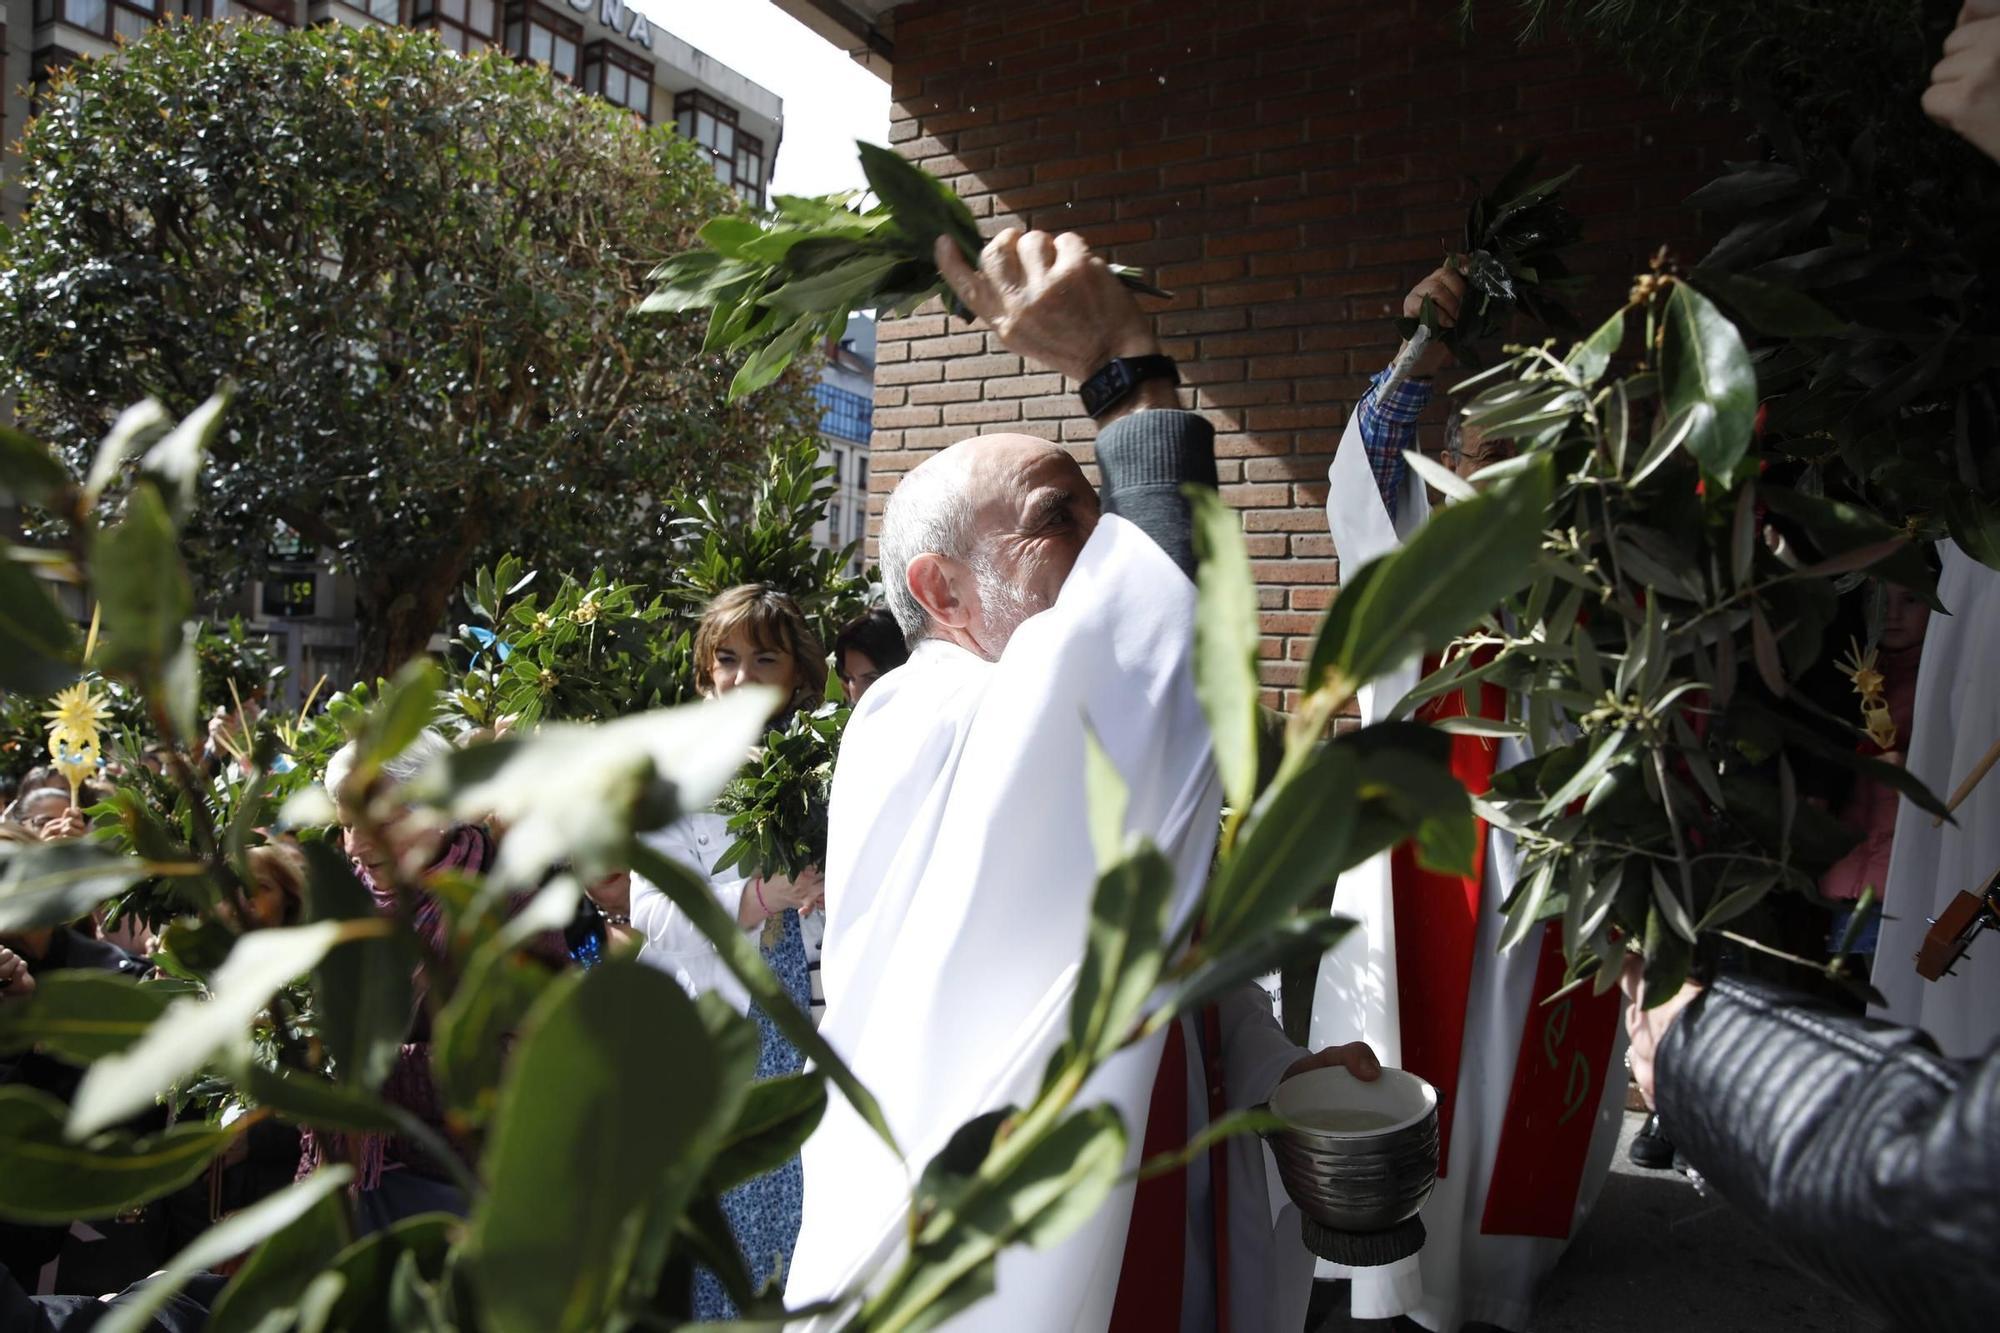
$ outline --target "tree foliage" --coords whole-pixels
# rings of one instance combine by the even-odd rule
[[[1634,0],[1518,0],[1512,6],[1530,37],[1559,24],[1674,96],[1745,111],[1760,132],[1761,146],[1689,201],[1721,221],[1726,233],[1694,271],[1699,284],[1754,337],[1759,395],[1768,403],[1766,442],[1771,457],[1792,460],[1804,490],[1863,505],[1895,525],[1929,536],[1950,535],[1973,557],[2000,568],[2000,452],[1990,447],[2000,416],[2000,166],[1922,114],[1920,98],[1961,6],[1954,0],[1760,0],[1697,0],[1667,5]]]
[[[1812,799],[1801,778],[1828,768],[1867,776],[1942,814],[1938,800],[1902,768],[1862,756],[1860,727],[1823,711],[1797,684],[1827,654],[1838,601],[1868,572],[1936,601],[1935,575],[1907,532],[1764,467],[1753,357],[1735,326],[1695,284],[1660,271],[1641,277],[1628,304],[1563,356],[1531,347],[1467,385],[1466,428],[1513,439],[1523,456],[1489,467],[1488,479],[1541,463],[1561,479],[1536,522],[1547,528],[1530,585],[1482,618],[1403,706],[1492,682],[1508,689],[1508,716],[1477,722],[1478,734],[1524,738],[1534,757],[1495,777],[1486,812],[1515,835],[1522,856],[1501,939],[1511,945],[1544,920],[1560,920],[1575,977],[1612,985],[1629,950],[1644,954],[1649,999],[1672,996],[1698,952],[1724,932],[1757,934],[1749,923],[1772,890],[1813,896],[1818,879],[1857,839]],[[1472,486],[1430,468],[1454,500],[1433,527],[1475,503]]]
[[[368,678],[423,648],[467,568],[508,548],[553,568],[590,569],[654,537],[667,495],[805,423],[799,386],[732,409],[723,402],[732,367],[700,352],[702,330],[690,320],[637,313],[651,267],[692,240],[692,225],[732,202],[692,146],[496,53],[460,58],[420,31],[177,22],[159,25],[113,60],[80,62],[51,85],[21,147],[28,210],[0,257],[0,350],[28,420],[77,472],[119,408],[142,392],[185,414],[223,383],[235,399],[186,528],[189,552],[204,591],[224,591],[259,566],[280,521],[334,555],[356,578]]]

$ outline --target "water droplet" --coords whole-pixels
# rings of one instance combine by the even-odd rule
[[[1167,83],[1167,77],[1163,74],[1157,77],[1157,83],[1163,86]]]
[[[1102,82],[1101,78],[1093,81],[1095,86],[1101,86]]]

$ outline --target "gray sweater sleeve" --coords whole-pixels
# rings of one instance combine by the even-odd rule
[[[1105,427],[1096,442],[1096,456],[1102,479],[1101,496],[1104,513],[1118,514],[1143,530],[1192,578],[1195,568],[1189,507],[1180,490],[1185,483],[1217,486],[1213,426],[1196,413],[1173,410],[1147,410],[1130,414]]]

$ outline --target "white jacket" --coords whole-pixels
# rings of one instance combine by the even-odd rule
[[[740,1012],[747,1012],[750,998],[724,964],[713,944],[660,888],[635,872],[631,884],[631,920],[646,941],[639,955],[640,960],[675,977],[692,996],[711,990],[720,994]],[[644,839],[649,846],[687,867],[705,882],[732,921],[737,920],[748,878],[735,868],[718,874],[713,866],[733,843],[725,816],[706,811],[689,815]],[[758,929],[747,927],[746,935]]]

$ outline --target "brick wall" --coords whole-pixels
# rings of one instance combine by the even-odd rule
[[[1445,0],[922,0],[896,10],[891,140],[901,153],[951,181],[990,233],[1007,224],[1080,232],[1114,260],[1149,267],[1176,298],[1161,308],[1160,327],[1200,410],[1216,422],[1223,495],[1242,515],[1264,610],[1263,676],[1269,704],[1287,703],[1312,631],[1338,584],[1338,567],[1324,523],[1325,472],[1355,398],[1395,350],[1391,310],[1461,233],[1475,175],[1489,184],[1525,147],[1539,146],[1552,169],[1584,164],[1569,196],[1589,235],[1572,266],[1597,278],[1579,307],[1585,318],[1608,313],[1659,243],[1696,255],[1697,225],[1678,202],[1746,148],[1740,128],[1666,109],[1596,58],[1556,44],[1517,49],[1503,13],[1486,18],[1477,43],[1463,45]],[[1094,429],[1061,376],[1036,371],[934,306],[881,327],[871,477],[871,533],[895,481],[930,452],[975,432],[1023,431],[1063,442],[1088,466]]]

